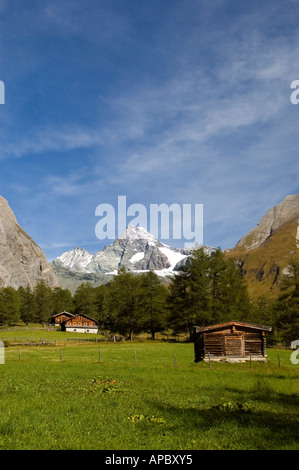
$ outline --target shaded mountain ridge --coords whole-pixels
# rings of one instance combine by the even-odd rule
[[[52,288],[60,286],[51,266],[48,262],[45,255],[40,247],[34,242],[30,236],[25,233],[18,223],[15,216],[6,199],[0,196],[0,287],[6,287],[10,286],[17,289],[21,286],[27,286],[34,287],[38,282],[43,281]]]

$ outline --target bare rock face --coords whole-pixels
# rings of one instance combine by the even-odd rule
[[[280,293],[280,286],[282,277],[288,275],[290,262],[295,260],[299,261],[299,193],[285,197],[283,201],[269,210],[262,218],[257,226],[245,235],[233,249],[226,250],[226,256],[234,259],[242,274],[246,278],[250,297],[255,298],[263,297],[276,298]]]
[[[0,196],[0,287],[5,287],[10,286],[16,289],[21,286],[27,286],[34,287],[38,282],[43,281],[49,286],[53,288],[59,286],[57,279],[41,248],[26,234],[18,224],[13,212],[4,198]]]
[[[299,194],[286,196],[285,198],[280,204],[270,209],[260,221],[257,227],[253,229],[237,243],[237,247],[244,247],[248,252],[259,247],[280,228],[287,222],[297,219],[299,220]]]

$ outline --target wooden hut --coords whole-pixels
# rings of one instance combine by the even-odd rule
[[[201,328],[197,326],[194,327],[194,340],[195,362],[204,361],[218,361],[241,362],[248,360],[257,361],[266,361],[266,332],[272,332],[272,327],[246,323],[238,321],[231,321],[225,323],[213,325]]]

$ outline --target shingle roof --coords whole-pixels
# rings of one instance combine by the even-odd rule
[[[258,330],[266,331],[270,332],[272,331],[272,327],[263,325],[246,323],[247,322],[235,321],[228,321],[230,322],[226,322],[212,325],[203,327],[195,326],[194,327],[196,333],[199,333],[211,331],[217,329],[221,329],[227,327],[234,326],[238,326],[250,328]]]

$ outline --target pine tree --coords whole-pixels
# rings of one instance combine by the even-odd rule
[[[290,262],[288,268],[289,274],[283,278],[281,282],[281,292],[274,307],[274,314],[276,318],[275,325],[277,330],[278,340],[282,341],[288,345],[294,340],[299,339],[299,262],[295,259]]]
[[[210,257],[202,247],[193,251],[188,261],[187,265],[182,267],[174,277],[170,285],[170,294],[169,298],[170,314],[170,324],[175,333],[182,332],[188,332],[191,337],[195,325],[205,326],[211,322],[211,301],[210,282],[208,274],[209,270]]]
[[[35,287],[33,292],[34,296],[34,320],[38,323],[47,323],[51,320],[52,316],[52,307],[53,293],[51,288],[46,285],[44,281],[40,281]]]
[[[241,320],[246,318],[249,314],[251,306],[246,284],[239,271],[232,260],[226,260],[223,253],[220,249],[215,250],[210,256],[202,247],[193,251],[188,263],[173,280],[170,286],[170,297],[171,313],[170,318],[172,326],[177,330],[188,330],[190,334],[194,325],[204,326],[230,320]]]
[[[196,324],[203,326],[210,324],[213,320],[212,315],[212,303],[211,282],[209,270],[210,268],[210,257],[208,253],[206,253],[203,247],[202,247],[193,251],[188,263],[187,268],[189,274],[187,283],[190,293],[190,309],[192,309]]]
[[[168,323],[175,333],[188,332],[191,337],[195,323],[196,325],[196,312],[192,305],[190,292],[189,281],[190,276],[188,270],[182,267],[174,277],[169,287],[168,307],[169,311]]]
[[[106,300],[108,293],[108,287],[105,285],[101,285],[95,288],[95,294],[97,310],[97,318],[100,323],[103,327],[106,327],[107,323],[107,317]]]
[[[150,332],[154,341],[155,338],[155,333],[160,332],[166,327],[167,317],[168,312],[166,307],[167,291],[165,287],[161,283],[157,275],[154,272],[150,271],[140,276],[140,290],[138,302],[140,306],[138,310],[140,315],[139,319],[142,330]]]
[[[67,289],[63,289],[60,287],[56,287],[53,292],[52,305],[52,311],[53,315],[55,315],[64,311],[71,312],[72,312],[73,308],[73,300],[71,292]]]
[[[118,273],[109,284],[108,293],[106,301],[106,305],[107,311],[109,328],[113,331],[132,338],[133,334],[140,331],[140,324],[138,314],[139,279],[139,278],[131,273],[126,271],[125,266],[118,269]]]
[[[21,286],[20,286],[18,290],[19,297],[20,301],[20,317],[22,321],[26,324],[30,323],[35,321],[35,312],[34,295],[32,290],[30,286],[29,285],[25,288]]]
[[[87,283],[83,283],[77,288],[73,298],[74,308],[74,313],[79,314],[84,314],[96,320],[98,319],[98,314],[97,301],[95,289],[90,284],[86,282]]]
[[[10,287],[0,289],[0,324],[12,325],[18,322],[20,318],[20,302],[19,297],[17,292],[14,288]]]
[[[210,256],[209,270],[209,274],[211,294],[211,318],[214,323],[223,322],[233,320],[244,320],[250,316],[251,304],[247,290],[247,286],[244,278],[236,267],[233,259],[225,259],[224,254],[219,248]]]

